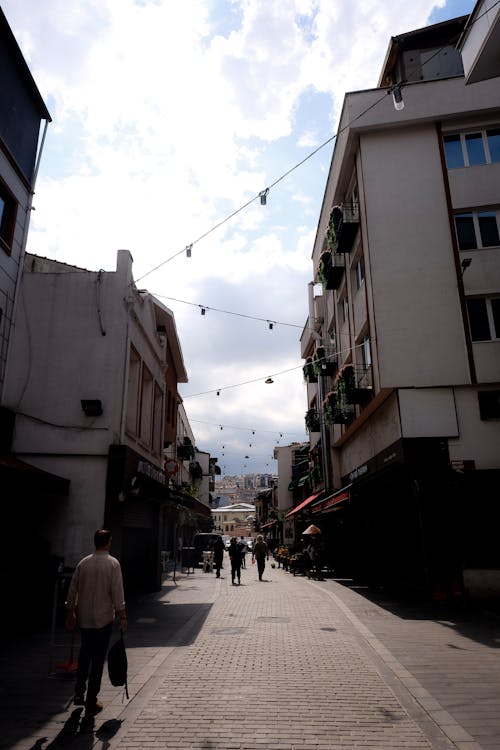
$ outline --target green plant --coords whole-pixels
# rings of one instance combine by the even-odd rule
[[[330,251],[324,251],[320,257],[318,268],[318,272],[317,277],[319,282],[321,282],[324,289],[326,289],[328,280],[329,270],[332,265],[332,256]]]
[[[331,213],[327,230],[326,235],[326,239],[327,247],[332,251],[335,247],[337,242],[339,230],[342,219],[342,209],[338,206],[334,206]]]

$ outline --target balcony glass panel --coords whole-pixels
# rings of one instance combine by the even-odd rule
[[[464,167],[465,164],[462,149],[460,135],[451,135],[449,136],[445,136],[443,140],[447,167],[450,169]]]
[[[486,164],[486,159],[483,142],[482,133],[478,132],[479,133],[473,133],[467,134],[465,138],[469,163],[470,166]]]
[[[493,162],[500,162],[500,129],[496,129],[492,130],[487,130],[487,137],[491,160]]]
[[[500,245],[500,240],[497,222],[496,212],[482,212],[478,214],[478,219],[481,238],[481,243],[483,247],[488,247]]]
[[[463,214],[457,214],[455,217],[458,243],[461,250],[469,250],[477,247],[477,244],[472,213],[465,213]]]

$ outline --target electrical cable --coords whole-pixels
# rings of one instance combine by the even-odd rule
[[[204,304],[195,303],[170,297],[170,296],[152,293],[155,297],[162,299],[166,299],[180,303],[200,308],[203,310],[209,311],[209,310],[235,316],[255,320],[272,324],[297,328],[302,329],[303,325],[288,323],[272,319],[263,318],[212,307]]]
[[[264,380],[263,375],[261,377],[242,382],[205,391],[197,393],[184,395],[183,400],[188,398],[215,393],[219,394],[223,390],[227,390],[235,388]],[[346,349],[338,351],[333,354],[318,359],[317,362],[328,362],[332,357],[336,357],[355,350],[355,349],[364,347],[365,343],[360,343]],[[301,364],[272,374],[267,377],[275,377],[298,369],[302,369],[305,366]]]

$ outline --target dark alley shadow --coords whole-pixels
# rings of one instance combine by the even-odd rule
[[[59,625],[55,633],[55,645],[51,655],[51,632],[12,635],[0,641],[0,749],[6,750],[22,740],[32,737],[38,740],[29,750],[67,747],[83,750],[94,746],[93,731],[89,734],[86,719],[81,720],[79,712],[72,711],[58,737],[49,744],[41,736],[43,727],[55,717],[73,708],[71,703],[76,675],[57,671],[56,665],[68,658],[70,635]],[[174,586],[168,580],[159,593],[129,599],[127,604],[129,625],[125,640],[127,651],[145,647],[184,647],[194,643],[213,605],[202,601],[182,604],[171,604],[168,597]],[[195,579],[183,578],[180,582],[183,592],[200,591],[199,599],[203,600],[203,586],[198,586]],[[75,642],[75,658],[78,654],[79,643]],[[108,726],[103,732],[110,731]]]
[[[500,602],[496,600],[484,601],[467,599],[463,597],[453,600],[434,601],[423,594],[408,591],[401,588],[377,587],[355,584],[350,579],[339,580],[335,581],[348,588],[364,599],[404,620],[424,620],[433,621],[445,628],[454,630],[470,640],[494,649],[500,648]]]

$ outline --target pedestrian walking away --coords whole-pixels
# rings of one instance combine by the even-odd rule
[[[77,622],[80,630],[81,644],[76,679],[75,692],[73,701],[75,705],[84,705],[88,715],[94,715],[101,711],[103,706],[98,699],[105,659],[114,620],[118,613],[120,620],[120,631],[125,632],[127,625],[121,567],[119,561],[109,554],[111,543],[111,532],[101,528],[94,535],[95,552],[83,558],[77,565],[68,590],[66,626],[69,631],[74,632]]]
[[[239,585],[241,581],[241,565],[242,559],[241,548],[237,542],[236,537],[232,537],[230,541],[228,552],[230,558],[231,564],[231,574],[232,584],[235,585],[237,577],[238,585]]]
[[[240,547],[241,555],[241,566],[244,570],[246,567],[246,562],[245,557],[248,550],[248,548],[243,536],[241,536],[238,545]]]
[[[220,572],[223,563],[224,543],[220,535],[216,540],[213,545],[214,563],[216,570],[216,577],[219,578],[220,576]]]
[[[264,572],[267,553],[267,546],[263,539],[262,535],[257,536],[257,541],[253,548],[252,555],[252,561],[255,557],[257,563],[258,573],[259,580],[262,581],[262,577]]]

